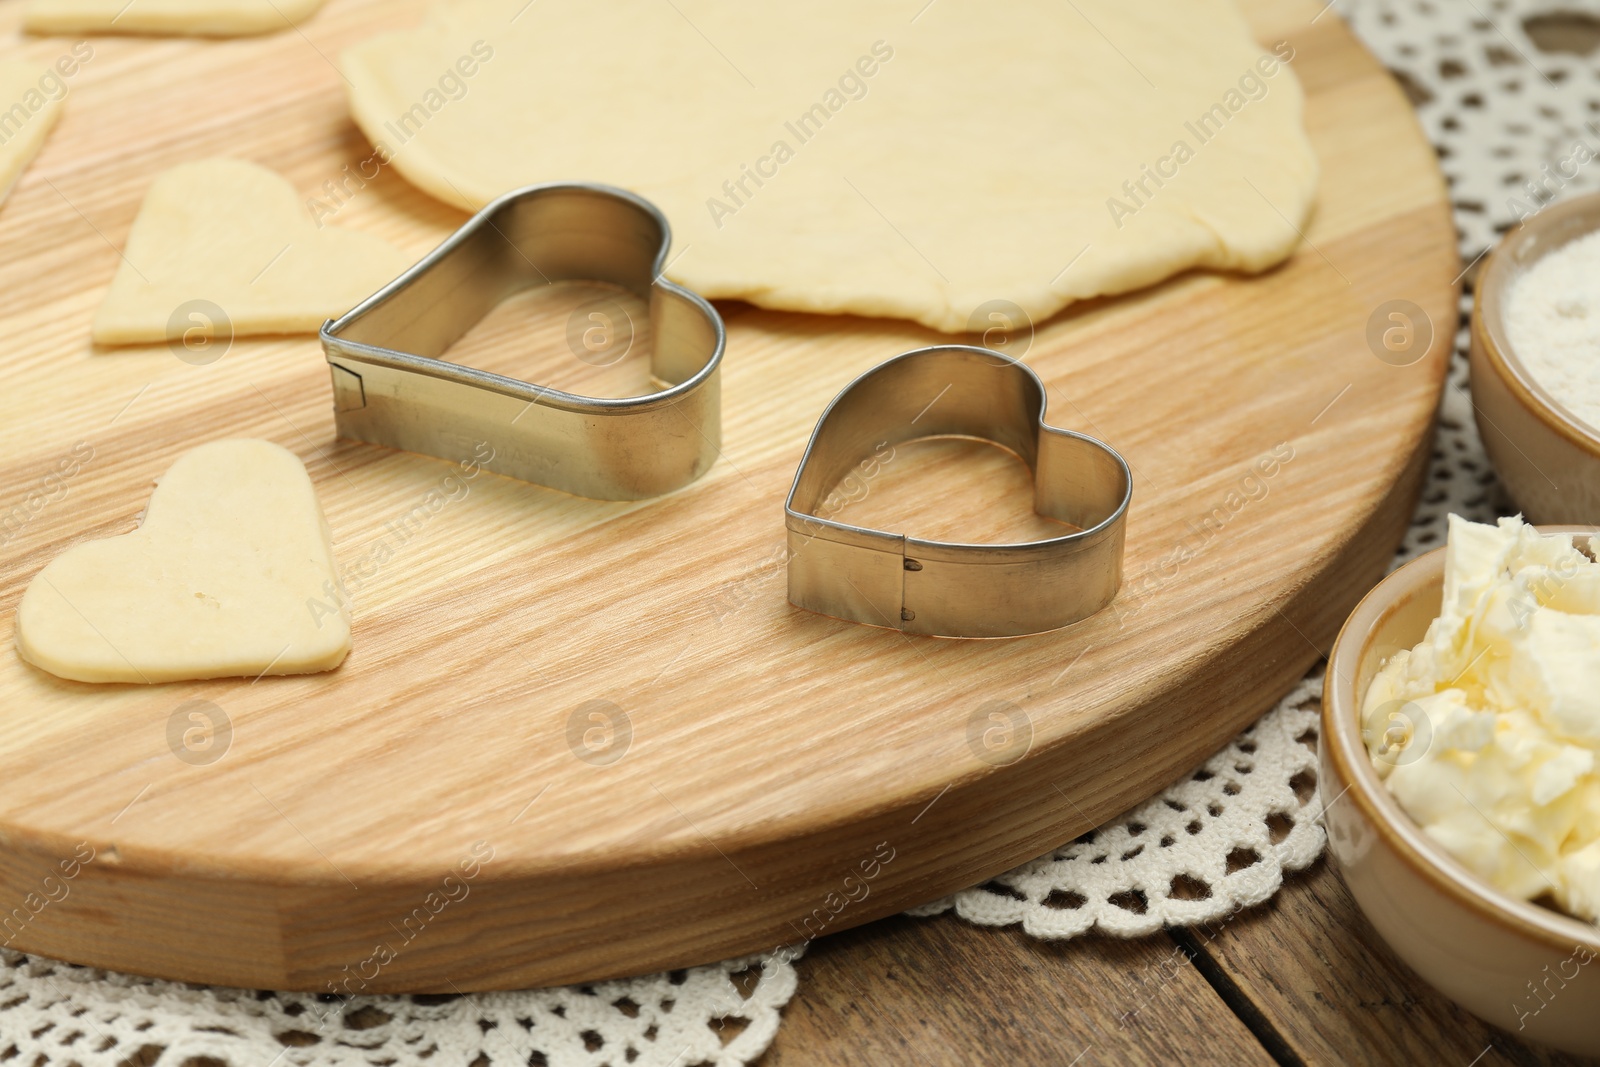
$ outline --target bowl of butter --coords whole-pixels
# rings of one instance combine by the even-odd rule
[[[1486,260],[1478,279],[1471,324],[1470,373],[1475,419],[1487,452],[1507,492],[1530,521],[1538,523],[1600,523],[1600,341],[1600,194],[1589,194],[1549,206],[1507,233]]]
[[[1390,947],[1427,982],[1479,1017],[1519,1036],[1581,1054],[1600,1055],[1600,698],[1600,562],[1600,527],[1532,527],[1516,517],[1485,525],[1450,516],[1447,545],[1398,569],[1374,589],[1351,614],[1334,645],[1325,680],[1320,764],[1330,855],[1365,916]]]

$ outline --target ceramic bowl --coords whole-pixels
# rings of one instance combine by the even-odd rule
[[[1325,682],[1320,753],[1320,789],[1329,802],[1325,820],[1332,859],[1366,918],[1399,957],[1431,985],[1475,1015],[1514,1034],[1579,1054],[1600,1055],[1600,928],[1498,891],[1450,856],[1404,813],[1381,781],[1367,753],[1359,719],[1361,698],[1380,666],[1398,650],[1416,645],[1440,609],[1445,550],[1439,549],[1401,567],[1369,593],[1347,620],[1331,653]],[[1544,532],[1600,533],[1593,528],[1547,527]]]
[[[1508,493],[1531,523],[1600,523],[1600,428],[1592,427],[1561,406],[1557,398],[1534,380],[1509,343],[1503,311],[1512,285],[1540,257],[1570,241],[1600,229],[1600,194],[1593,194],[1552,205],[1509,232],[1488,257],[1477,282],[1470,345],[1471,389],[1477,424],[1487,452]]]

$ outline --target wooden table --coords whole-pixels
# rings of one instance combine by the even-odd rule
[[[1001,1064],[1016,1067],[1116,1064],[1256,1065],[1435,1064],[1451,1067],[1576,1064],[1590,1062],[1531,1046],[1472,1017],[1424,984],[1380,941],[1326,859],[1289,879],[1273,901],[1216,923],[1127,942],[1093,935],[1060,943],[1035,940],[1015,929],[982,929],[948,914],[929,919],[894,918],[818,940],[798,965],[802,982],[774,1042],[757,1067],[842,1063],[945,1065]]]

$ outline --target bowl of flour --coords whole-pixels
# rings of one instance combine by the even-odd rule
[[[1479,279],[1471,329],[1471,389],[1477,423],[1488,454],[1506,490],[1531,523],[1600,523],[1600,195],[1589,195],[1551,206],[1508,233],[1489,257]]]

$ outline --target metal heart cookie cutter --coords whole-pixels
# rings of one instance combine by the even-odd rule
[[[678,489],[704,474],[720,453],[719,369],[726,341],[722,319],[708,301],[660,276],[671,240],[668,222],[650,202],[623,190],[591,183],[560,183],[526,187],[495,200],[410,270],[319,333],[332,374],[338,436],[459,461],[483,441],[493,448],[492,471],[587,498],[637,500]],[[441,355],[504,299],[532,287],[575,280],[610,283],[649,301],[651,373],[663,388],[646,395],[616,399],[581,396],[448,362]]]
[[[1109,604],[1118,591],[1132,476],[1118,452],[1096,439],[1045,424],[1046,394],[1040,378],[1026,365],[986,349],[952,344],[911,351],[884,362],[850,383],[829,405],[814,430],[786,503],[788,599],[799,607],[855,622],[944,637],[1011,637],[1044,632],[1082,620]],[[918,439],[950,436],[976,438],[999,444],[1019,456],[1034,472],[1036,512],[1076,527],[1074,532],[1040,541],[1011,544],[969,544],[926,540],[857,526],[818,515],[830,491],[877,450]]]

